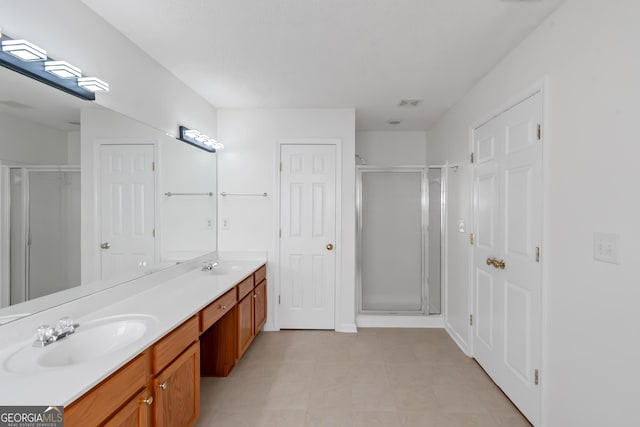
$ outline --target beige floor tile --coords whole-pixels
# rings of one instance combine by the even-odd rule
[[[349,411],[353,408],[352,388],[350,384],[319,388],[312,385],[309,391],[309,402],[308,406],[309,410],[322,411]]]
[[[417,411],[438,410],[440,407],[435,394],[431,386],[422,384],[412,384],[410,385],[396,385],[392,387],[395,403],[398,411]]]
[[[466,426],[525,427],[530,425],[474,360],[465,356],[442,329],[360,329],[358,334],[343,334],[327,331],[295,331],[263,332],[258,336],[228,378],[201,378],[201,416],[197,426],[259,426],[332,426],[381,426],[462,427]]]
[[[307,383],[293,383],[277,382],[273,384],[266,397],[265,409],[276,410],[307,410],[309,399],[309,391]]]
[[[351,411],[335,411],[309,411],[306,416],[305,427],[353,427],[353,417]]]
[[[394,411],[370,411],[360,412],[356,411],[352,413],[353,427],[401,427],[400,419],[398,413]]]
[[[382,387],[373,387],[369,384],[352,384],[352,409],[355,411],[396,411],[395,397],[393,392],[390,388]]]
[[[292,410],[263,410],[260,415],[258,422],[255,426],[262,427],[303,427],[306,419],[306,410],[300,410],[296,411]]]

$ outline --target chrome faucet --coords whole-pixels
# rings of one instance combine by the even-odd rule
[[[201,270],[204,271],[212,271],[218,264],[217,262],[207,261],[205,262],[204,262]]]
[[[64,317],[60,318],[56,327],[51,327],[48,325],[42,325],[37,328],[37,336],[36,340],[33,344],[34,347],[44,347],[65,337],[74,333],[79,324],[74,324],[70,317]]]

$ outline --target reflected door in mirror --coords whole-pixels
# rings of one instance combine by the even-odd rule
[[[120,274],[155,263],[155,195],[154,146],[147,144],[134,145],[128,144],[119,145],[103,144],[100,148],[101,192],[100,196],[101,208],[101,240],[100,244],[101,258],[101,279],[108,279]]]

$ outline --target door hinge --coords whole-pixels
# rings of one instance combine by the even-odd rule
[[[473,164],[475,159],[474,158],[474,154],[472,151],[470,154],[470,163],[472,163]]]
[[[469,233],[469,239],[470,245],[474,245],[475,240],[474,235],[472,232],[470,235]]]
[[[152,162],[152,171],[155,171],[155,162]]]
[[[281,304],[281,297],[282,296],[278,295],[278,304]]]
[[[279,169],[281,172],[283,170],[283,166],[282,162],[280,162]]]
[[[538,124],[537,127],[537,140],[540,141],[542,137],[542,129],[541,124]]]
[[[538,264],[540,261],[540,247],[536,247],[535,256],[535,260]]]
[[[156,231],[154,227],[152,230],[152,237],[155,238],[156,236]]]
[[[470,324],[472,327],[473,323],[473,316],[474,315],[470,314]]]
[[[282,236],[282,231],[283,230],[279,229],[279,238],[283,237]]]
[[[539,371],[540,370],[536,369],[534,371],[534,384],[537,385],[539,384]]]

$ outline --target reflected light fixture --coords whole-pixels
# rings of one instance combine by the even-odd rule
[[[78,78],[82,76],[81,71],[79,68],[72,65],[65,61],[46,61],[44,65],[46,71],[64,79],[74,78]]]
[[[109,92],[109,85],[105,82],[95,77],[81,77],[77,79],[78,86],[79,86],[92,92]]]
[[[66,61],[58,60],[48,57],[46,51],[30,42],[22,39],[14,39],[0,32],[0,65],[21,74],[85,100],[95,101],[95,91],[109,91],[109,84],[95,77],[83,77],[80,69]]]
[[[224,145],[218,142],[214,139],[194,129],[190,129],[180,125],[179,130],[179,136],[177,139],[209,152],[214,153],[218,150],[224,148]]]
[[[25,40],[6,39],[2,41],[2,51],[7,53],[23,61],[31,62],[32,61],[42,61],[47,59],[47,54],[45,50]]]

